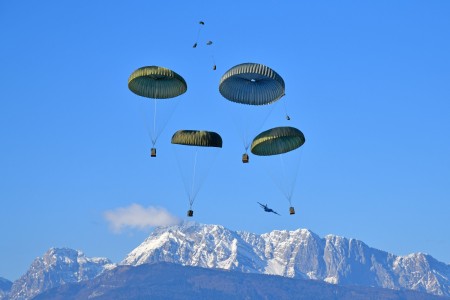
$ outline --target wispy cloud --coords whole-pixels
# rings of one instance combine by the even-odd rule
[[[145,208],[138,204],[131,204],[131,206],[118,208],[104,212],[104,217],[108,222],[112,231],[119,234],[125,228],[137,229],[141,230],[156,226],[166,226],[178,224],[181,220],[170,214],[166,209],[159,207],[152,207],[152,206]]]

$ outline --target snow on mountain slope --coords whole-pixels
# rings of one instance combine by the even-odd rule
[[[222,226],[216,225],[208,225],[200,226],[194,223],[185,223],[181,226],[174,226],[157,229],[138,247],[131,252],[121,264],[138,265],[145,263],[162,262],[170,262],[193,266],[200,266],[209,268],[236,269],[246,272],[259,273],[259,271],[264,265],[263,258],[255,254],[251,245],[243,241],[239,234],[228,230]]]
[[[135,266],[150,263],[167,262],[190,266],[218,269],[235,270],[248,273],[280,275],[285,277],[313,279],[335,284],[345,285],[388,288],[397,290],[408,289],[439,295],[450,296],[450,265],[438,261],[429,255],[418,253],[405,256],[398,256],[372,248],[360,241],[333,235],[328,235],[323,238],[306,229],[298,229],[294,231],[278,230],[259,235],[247,232],[235,232],[218,225],[205,225],[191,222],[173,226],[156,228],[144,242],[127,255],[121,264]],[[0,292],[0,300],[28,300],[40,293],[67,283],[75,283],[96,278],[106,270],[117,267],[106,258],[88,258],[82,252],[66,248],[52,248],[42,257],[35,259],[27,273]]]
[[[332,235],[321,238],[307,229],[300,229],[293,231],[277,230],[261,235],[245,232],[235,232],[218,225],[206,225],[194,223],[184,223],[180,225],[157,228],[145,241],[131,252],[120,264],[137,265],[158,262],[168,262],[191,266],[237,270],[244,272],[279,275],[288,277],[317,279],[336,284],[373,286],[394,289],[408,289],[422,291],[438,295],[450,295],[450,265],[439,262],[430,256],[418,253],[402,257],[372,248],[360,241]]]
[[[39,257],[35,259],[27,273],[14,282],[10,291],[8,300],[21,300],[30,299],[34,296],[48,289],[67,283],[71,283],[91,279],[97,276],[105,270],[115,267],[110,260],[103,258],[89,258],[79,251],[67,248],[52,248],[45,253],[43,257]]]

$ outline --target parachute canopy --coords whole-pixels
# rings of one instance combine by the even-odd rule
[[[284,81],[280,75],[270,68],[264,65],[255,63],[244,63],[235,66],[230,69],[222,76],[219,87],[219,90],[223,97],[231,101],[243,104],[254,105],[265,105],[276,101],[282,97],[285,93],[285,85]]]
[[[189,130],[178,130],[172,137],[171,143],[174,144],[193,146],[210,147],[215,147],[222,148],[222,138],[218,133],[209,131]]]
[[[251,152],[256,155],[263,156],[267,156],[281,154],[297,149],[305,143],[305,137],[301,131],[293,127],[275,127],[259,134],[255,137],[252,143],[251,148]]]
[[[185,81],[180,75],[169,69],[156,66],[145,66],[134,71],[130,76],[128,80],[128,88],[134,93],[140,96],[157,99],[164,99],[176,97],[186,92],[187,88],[187,85]]]

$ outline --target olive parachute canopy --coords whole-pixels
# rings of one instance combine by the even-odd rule
[[[180,171],[184,184],[186,193],[189,201],[188,217],[193,217],[193,212],[192,207],[199,191],[208,173],[208,171],[212,166],[213,160],[222,146],[222,137],[217,133],[209,131],[189,130],[179,130],[172,135],[171,143],[181,145],[182,147],[177,147],[176,153]],[[192,146],[190,147],[184,147],[185,146]]]
[[[251,152],[256,155],[262,156],[266,156],[282,154],[296,149],[303,145],[305,142],[305,137],[301,131],[293,127],[275,127],[259,134],[255,137],[252,143],[251,148]]]
[[[222,148],[222,138],[218,133],[209,131],[189,130],[179,130],[172,136],[171,143],[174,144],[185,145],[190,146],[213,147]]]
[[[173,98],[185,93],[187,89],[187,85],[184,79],[180,75],[169,69],[163,67],[153,66],[145,66],[134,71],[130,76],[128,80],[128,88],[134,93],[140,96],[157,99],[164,99]]]
[[[222,77],[219,86],[219,91],[223,97],[233,102],[250,105],[264,105],[272,103],[280,99],[285,93],[285,85],[284,81],[280,75],[270,68],[264,65],[255,63],[244,63],[235,66],[228,70]]]

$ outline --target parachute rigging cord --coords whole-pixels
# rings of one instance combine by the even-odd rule
[[[193,46],[193,48],[196,48],[198,44],[199,39],[201,30],[205,23],[203,21],[199,21],[199,27],[197,33],[197,37],[195,42]]]
[[[154,146],[178,104],[178,100],[166,100],[168,99],[175,98],[185,93],[187,89],[187,85],[183,77],[171,70],[163,67],[155,66],[145,66],[134,70],[128,79],[128,87],[130,91],[137,95],[154,101],[153,105],[149,105],[150,111],[147,115],[147,104],[143,104],[142,114],[144,123],[153,146]],[[161,118],[160,112],[157,112],[157,101],[169,108],[166,113],[163,109],[163,117]],[[157,124],[157,113],[158,115],[158,121],[162,124]],[[153,119],[150,123],[149,119],[151,116]]]
[[[283,194],[292,208],[292,198],[295,185],[298,175],[302,153],[302,148],[298,150],[305,142],[305,138],[302,132],[296,128],[283,126],[285,127],[276,127],[265,131],[257,135],[252,142],[251,151],[254,155],[267,157],[263,160],[267,163],[263,164],[271,178]]]
[[[141,113],[143,122],[147,130],[148,135],[153,147],[156,145],[157,141],[167,125],[178,105],[180,100],[178,99],[171,99],[170,102],[163,100],[165,102],[161,102],[161,100],[156,99],[152,99],[153,105],[147,107],[146,103],[141,104],[146,107],[143,109],[141,109]],[[162,110],[161,105],[166,107]],[[159,115],[162,112],[164,116]],[[149,120],[151,118],[154,120]],[[160,105],[156,104],[160,103]]]
[[[289,202],[290,206],[292,206],[291,201],[293,195],[297,180],[300,168],[300,165],[302,160],[302,156],[303,148],[298,149],[298,151],[299,151],[297,159],[294,163],[295,166],[293,174],[292,181],[290,187],[290,189],[288,189],[287,198]],[[283,156],[282,159],[283,161],[285,168],[286,166],[285,162],[284,164]]]
[[[209,41],[205,44],[211,48],[211,56],[213,64],[213,70],[216,70],[216,65],[214,57],[214,49],[213,51],[214,46],[213,45],[212,47],[213,43],[212,41]]]
[[[286,121],[287,119],[288,121],[291,120],[290,115],[288,113],[287,108],[286,101],[284,101],[284,108]],[[280,97],[284,97],[286,95],[284,94]]]
[[[187,150],[182,144],[180,147],[176,146],[174,147],[177,163],[182,179],[186,194],[188,198],[189,208],[192,209],[193,205],[200,190],[217,158],[217,154],[220,148],[208,147],[208,151],[204,151],[203,147],[197,148],[197,146],[190,148],[193,146],[188,146]],[[189,152],[188,158],[193,158],[193,165],[191,160],[186,161],[186,151]]]
[[[152,131],[149,125],[148,124],[148,117],[145,109],[141,109],[140,111],[141,113],[141,117],[142,121],[144,124],[149,138],[152,144],[152,147],[154,147],[156,143],[156,139],[153,138],[154,134],[152,134]],[[140,104],[143,106],[145,106],[145,104]],[[155,107],[156,105],[156,100],[155,102]]]
[[[195,153],[194,162],[192,182],[190,197],[189,196],[190,209],[192,209],[192,206],[196,195],[194,187],[195,187],[196,172],[197,160],[198,150],[196,150]]]
[[[156,111],[157,107],[156,106],[156,102],[154,99],[154,109],[153,126],[153,132],[152,141],[152,145],[155,146],[157,138],[158,138],[156,132]]]
[[[201,177],[198,176],[198,150],[196,150],[195,157],[194,168],[191,192],[190,199],[190,205],[191,209],[194,203],[196,198],[204,183],[212,167],[215,163],[215,161],[217,158],[218,149],[211,149],[211,151],[216,153],[212,153],[208,156],[213,157],[207,162],[205,170],[201,170]],[[194,186],[196,182],[197,186]]]
[[[241,124],[244,124],[242,131],[241,129],[242,134],[241,135],[243,144],[245,149],[246,154],[252,142],[254,136],[258,132],[259,132],[266,122],[272,113],[277,103],[273,103],[267,111],[264,116],[260,123],[255,127],[250,128],[249,123],[248,125],[249,120],[250,119],[245,116],[239,116],[241,120]],[[235,126],[239,128],[238,124],[235,124],[238,126]]]
[[[210,40],[208,40],[205,45],[211,48],[211,57],[213,65],[212,69],[215,70],[217,69],[214,57],[213,44],[214,43]],[[202,28],[205,24],[203,21],[199,21],[199,28],[197,32],[197,37],[195,42],[193,46],[193,48],[197,48],[200,39],[200,35]]]
[[[283,194],[288,201],[290,206],[292,206],[292,199],[299,172],[302,154],[303,149],[302,148],[295,151],[299,153],[291,153],[292,157],[286,160],[286,154],[276,155],[279,156],[279,161],[281,170],[278,172],[282,173],[280,175],[274,168],[269,165],[265,165],[267,172],[270,176],[272,180]]]

